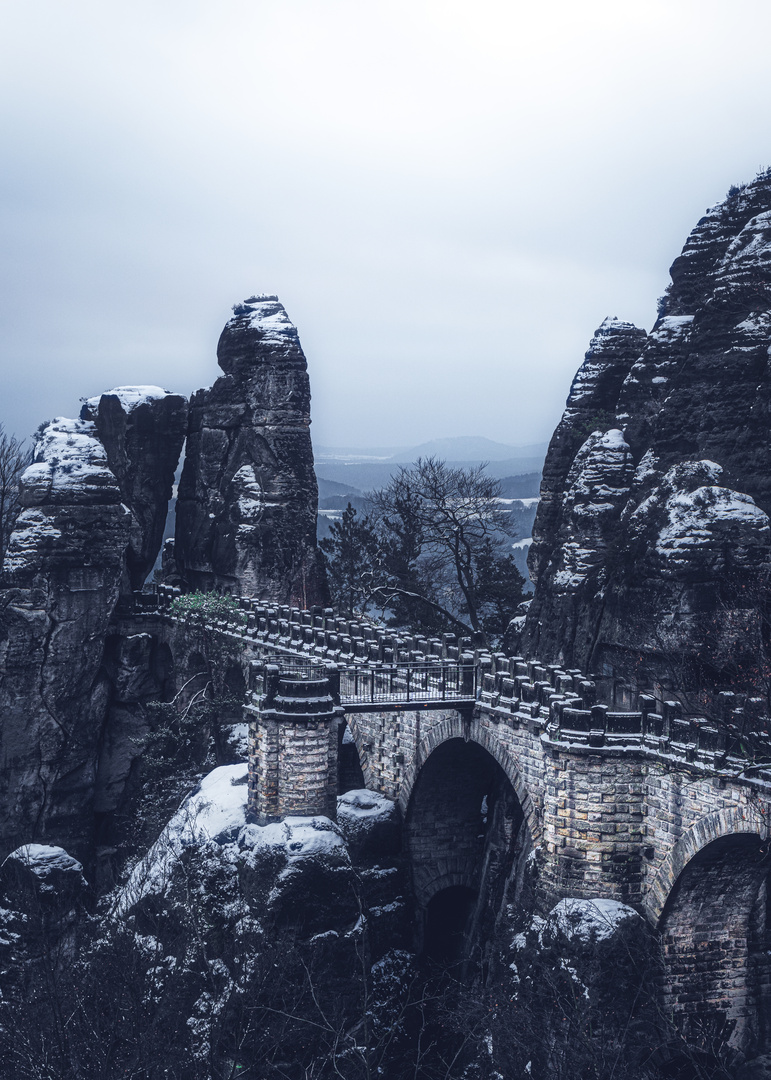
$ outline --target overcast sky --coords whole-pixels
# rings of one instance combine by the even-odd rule
[[[541,0],[244,0],[131,0],[0,0],[0,103],[2,274],[0,293],[1,422],[22,436],[53,415],[77,415],[78,399],[121,384],[155,383],[187,394],[217,377],[216,341],[234,303],[256,292],[277,292],[300,333],[311,375],[315,442],[330,445],[398,445],[449,435],[481,435],[519,445],[549,438],[594,328],[610,313],[650,328],[673,258],[706,207],[771,162],[771,4],[766,0]]]

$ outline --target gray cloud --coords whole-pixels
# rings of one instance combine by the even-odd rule
[[[471,5],[435,0],[366,4],[345,0],[281,0],[117,5],[31,0],[0,12],[0,130],[5,160],[0,180],[2,423],[22,435],[53,414],[74,414],[78,398],[120,383],[154,382],[188,393],[216,377],[215,346],[231,304],[255,291],[277,291],[299,329],[311,369],[315,440],[327,444],[407,444],[449,434],[484,434],[506,442],[527,443],[549,437],[595,325],[612,313],[650,327],[670,263],[704,208],[769,161],[769,71],[755,47],[771,26],[766,0],[739,0],[730,7],[707,0],[620,5],[602,0],[534,5],[490,0]]]

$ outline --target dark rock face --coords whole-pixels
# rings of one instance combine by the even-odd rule
[[[57,976],[61,976],[63,963],[76,952],[81,938],[82,921],[87,909],[89,890],[81,864],[60,847],[29,844],[12,851],[3,862],[0,871],[0,968],[4,974],[3,996],[27,995],[30,976],[34,977],[41,964]]]
[[[401,822],[397,805],[385,796],[363,788],[347,791],[337,799],[337,820],[345,838],[354,863],[393,860],[399,853],[401,845]]]
[[[151,635],[124,633],[112,621],[120,593],[141,585],[159,550],[174,473],[184,435],[186,399],[152,387],[123,387],[86,402],[81,421],[60,418],[45,427],[36,448],[36,461],[24,474],[21,485],[21,512],[12,535],[4,567],[4,589],[0,595],[0,712],[2,719],[0,774],[0,829],[6,848],[20,841],[54,838],[90,859],[97,838],[95,815],[106,815],[118,808],[144,730],[141,701],[161,697],[169,663]]]
[[[260,296],[237,306],[218,343],[218,362],[225,373],[211,388],[198,391],[192,398],[186,456],[177,505],[175,555],[182,578],[193,588],[224,587],[234,592],[307,607],[327,600],[326,580],[316,545],[317,489],[310,436],[310,391],[305,358],[295,329],[275,296]]]
[[[97,435],[105,448],[108,465],[118,482],[123,502],[133,511],[127,556],[125,590],[140,590],[159,553],[176,469],[184,441],[187,422],[187,402],[184,397],[152,386],[127,386],[116,388],[86,402],[81,412],[81,419],[94,421]]]
[[[563,417],[552,437],[545,462],[541,485],[541,499],[528,560],[531,577],[535,583],[549,561],[555,536],[560,527],[567,477],[578,451],[594,430],[604,430],[613,421],[613,410],[621,387],[633,363],[641,353],[647,337],[646,333],[632,324],[609,318],[605,320],[593,337],[583,363],[573,380]]]
[[[771,365],[771,176],[763,175],[708,212],[697,226],[672,268],[664,312],[650,334],[610,319],[600,327],[572,387],[566,410],[549,447],[529,563],[536,585],[519,646],[538,658],[641,681],[729,683],[750,655],[763,655],[763,597],[771,564],[771,423]],[[752,673],[743,670],[744,690],[752,686]]]
[[[92,423],[60,418],[47,426],[38,443],[34,462],[21,478],[21,511],[6,555],[0,615],[0,661],[3,671],[0,699],[2,726],[0,749],[0,834],[10,843],[51,836],[71,842],[75,850],[85,850],[90,836],[90,809],[105,700],[103,691],[95,689],[110,619],[118,598],[131,517]]]

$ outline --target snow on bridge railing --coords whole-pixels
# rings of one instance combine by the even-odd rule
[[[719,718],[684,717],[682,703],[672,700],[661,701],[646,693],[637,694],[637,710],[616,710],[595,701],[596,685],[590,680],[581,681],[573,677],[567,682],[561,669],[551,666],[546,680],[531,678],[529,684],[500,673],[485,675],[479,701],[480,708],[500,717],[522,715],[552,743],[598,749],[623,748],[642,748],[668,759],[676,758],[718,770],[745,771],[749,762],[757,776],[771,781],[771,738],[768,719],[763,713],[763,700],[726,691],[718,695]]]
[[[474,702],[476,694],[476,670],[473,663],[465,665],[439,660],[424,663],[344,665],[314,657],[293,655],[268,648],[260,650],[260,659],[252,661],[251,689],[260,685],[260,679],[268,664],[282,675],[297,675],[310,678],[321,675],[331,680],[335,697],[344,705],[368,705],[402,703],[451,702],[455,701]]]
[[[540,719],[547,736],[557,742],[598,747],[636,745],[687,760],[718,763],[725,760],[771,762],[771,728],[762,699],[726,691],[718,695],[720,715],[713,719],[695,716],[685,718],[680,702],[661,700],[608,677],[588,678],[582,671],[487,651],[467,638],[446,634],[436,638],[391,631],[365,620],[347,620],[330,609],[303,610],[247,597],[236,597],[238,618],[218,620],[217,626],[249,639],[262,658],[275,661],[285,670],[311,670],[334,661],[341,670],[341,691],[349,702],[416,700],[418,691],[426,695],[422,701],[477,697],[500,712],[524,712]],[[157,584],[148,591],[133,595],[126,608],[137,613],[169,613],[181,590]],[[473,690],[468,692],[469,671],[473,671]]]

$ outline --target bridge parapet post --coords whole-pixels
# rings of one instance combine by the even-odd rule
[[[674,726],[682,717],[682,705],[677,701],[669,700],[662,703],[662,711],[663,726],[662,735],[664,739],[669,740],[674,737]]]
[[[527,675],[518,675],[515,679],[515,684],[517,687],[517,697],[524,703],[529,703],[535,700],[535,688]]]
[[[301,673],[282,674],[277,665],[265,665],[261,676],[255,670],[255,683],[262,679],[262,695],[254,694],[250,703],[245,706],[245,716],[249,724],[249,772],[248,817],[252,821],[263,825],[293,815],[302,816],[324,815],[333,818],[336,813],[338,726],[344,712],[339,703],[339,675],[331,669],[320,676]]]
[[[324,674],[329,684],[329,691],[336,706],[340,706],[341,684],[341,674],[339,666],[335,663],[328,663],[324,669]]]
[[[588,708],[597,702],[598,693],[596,683],[592,680],[585,679],[579,674],[579,678],[573,675],[574,681],[574,685],[579,695],[585,703]]]
[[[593,705],[590,710],[590,725],[588,742],[590,746],[599,747],[604,745],[608,724],[608,707],[601,704],[599,705]]]
[[[462,689],[462,696],[472,699],[475,695],[476,670],[473,653],[469,652],[463,652],[460,657],[461,671],[460,678]]]
[[[545,679],[535,683],[535,699],[539,705],[547,705],[553,688],[551,682]]]

